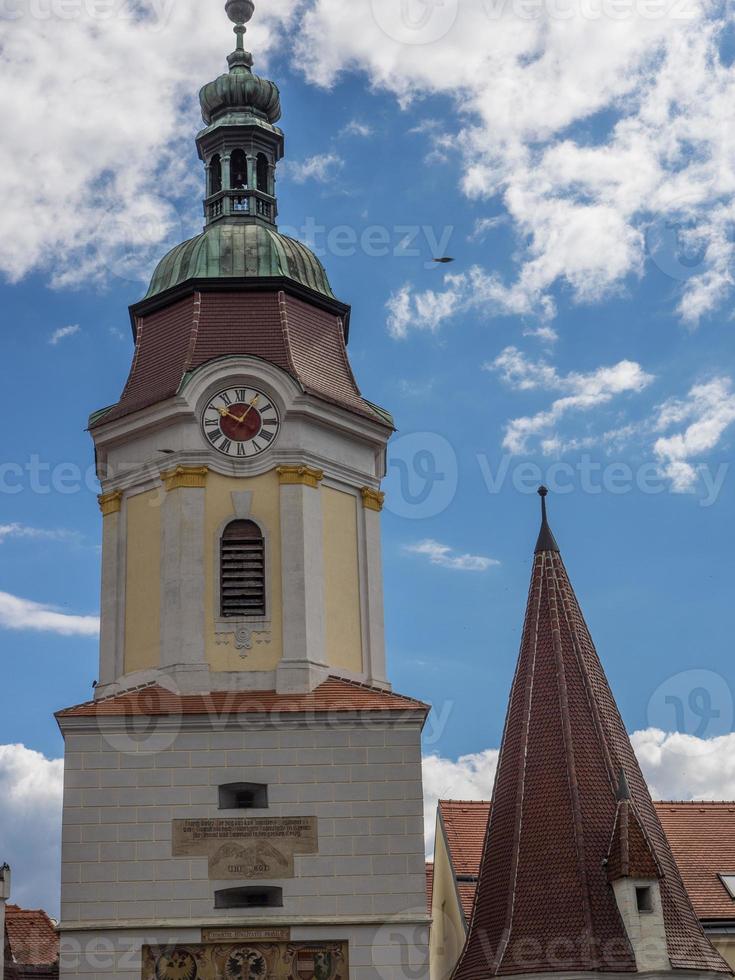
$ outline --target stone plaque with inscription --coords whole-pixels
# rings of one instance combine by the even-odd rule
[[[255,941],[250,942],[203,945],[181,945],[169,947],[143,946],[142,980],[259,980],[349,980],[348,947],[347,942],[288,942],[272,943]]]
[[[318,853],[317,817],[253,817],[249,818],[225,818],[173,820],[172,843],[172,855],[176,857],[195,856],[208,858],[210,879],[217,880],[246,879],[273,879],[294,877],[294,855]]]

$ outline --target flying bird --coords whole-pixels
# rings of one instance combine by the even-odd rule
[[[435,258],[432,260],[436,263],[443,264],[447,264],[451,263],[456,260],[452,257],[444,256],[446,257]]]

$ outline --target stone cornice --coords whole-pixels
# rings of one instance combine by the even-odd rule
[[[182,488],[201,489],[205,487],[206,483],[206,479],[209,472],[208,467],[196,467],[178,466],[173,469],[161,473],[161,477],[167,491],[171,491]]]
[[[324,470],[312,468],[304,465],[294,466],[284,465],[277,467],[276,471],[279,477],[279,481],[281,485],[304,485],[317,489],[324,478]]]

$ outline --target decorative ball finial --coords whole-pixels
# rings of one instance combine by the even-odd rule
[[[253,0],[227,0],[225,7],[226,13],[229,19],[236,25],[242,25],[248,23],[252,18],[254,13],[255,7]]]
[[[548,487],[541,485],[538,490],[538,495],[543,498],[547,497],[549,492]]]

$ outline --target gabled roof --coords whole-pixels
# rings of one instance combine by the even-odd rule
[[[490,807],[490,803],[486,801],[466,801],[440,800],[438,804],[440,820],[444,828],[445,836],[455,874],[459,876],[478,876]]]
[[[86,717],[107,718],[131,716],[159,717],[163,716],[224,715],[251,715],[257,719],[268,714],[393,712],[426,715],[431,708],[423,702],[367,685],[332,677],[310,693],[285,695],[270,691],[217,692],[208,694],[180,695],[154,684],[99,700],[87,702],[61,711],[56,714],[57,719]]]
[[[51,967],[58,963],[59,955],[59,938],[55,926],[44,910],[25,910],[9,903],[6,907],[6,930],[8,947],[13,963],[17,968],[28,967]],[[18,970],[20,976],[26,975],[23,971]]]
[[[699,918],[709,922],[720,921],[735,924],[735,902],[718,876],[724,873],[735,873],[735,802],[662,802],[656,804],[656,809],[674,853],[688,892]]]
[[[509,974],[591,972],[637,972],[636,959],[604,868],[615,829],[621,769],[630,791],[630,800],[663,876],[660,885],[669,958],[673,968],[731,972],[705,936],[690,902],[557,547],[545,519],[534,564],[520,654],[509,703],[474,908],[466,943],[454,974],[455,980],[471,980]],[[562,965],[558,942],[565,941]]]
[[[700,921],[711,924],[735,925],[735,903],[719,877],[721,873],[735,872],[735,802],[679,802],[655,801],[654,805],[665,832],[688,894]],[[445,801],[439,803],[445,814],[444,821],[445,831],[451,823],[452,834],[445,834],[453,870],[460,866],[469,875],[479,875],[482,854],[475,844],[480,823],[484,839],[491,804],[486,801]],[[476,886],[464,883],[462,901],[468,921],[471,914]],[[467,857],[477,858],[473,865]]]

